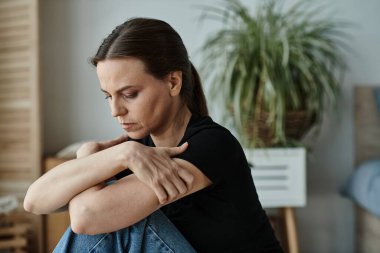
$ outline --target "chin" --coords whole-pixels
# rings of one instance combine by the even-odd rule
[[[130,132],[126,131],[126,132],[129,138],[130,137],[132,139],[139,140],[137,139],[141,139],[149,135],[149,133],[137,132]]]

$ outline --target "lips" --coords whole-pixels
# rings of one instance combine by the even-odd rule
[[[120,124],[123,128],[124,130],[128,131],[132,131],[137,128],[137,124],[135,123],[120,123]]]

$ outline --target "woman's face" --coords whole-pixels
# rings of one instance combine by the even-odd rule
[[[112,116],[116,117],[121,125],[127,132],[130,137],[134,139],[140,139],[152,133],[157,134],[164,131],[168,124],[168,116],[173,110],[175,96],[173,96],[170,90],[171,85],[169,77],[162,80],[157,79],[145,71],[145,65],[141,60],[131,57],[126,58],[114,59],[109,59],[98,62],[97,67],[97,73],[100,83],[101,89],[109,102],[111,109]]]

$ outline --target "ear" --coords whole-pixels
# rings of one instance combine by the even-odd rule
[[[169,91],[171,96],[178,96],[180,93],[182,86],[182,71],[173,71],[169,73],[168,78]]]

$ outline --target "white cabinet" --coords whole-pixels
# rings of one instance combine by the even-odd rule
[[[260,201],[264,208],[287,207],[301,207],[306,205],[306,150],[303,148],[270,148],[266,149],[244,149],[248,161],[251,166],[251,172],[258,194]]]

